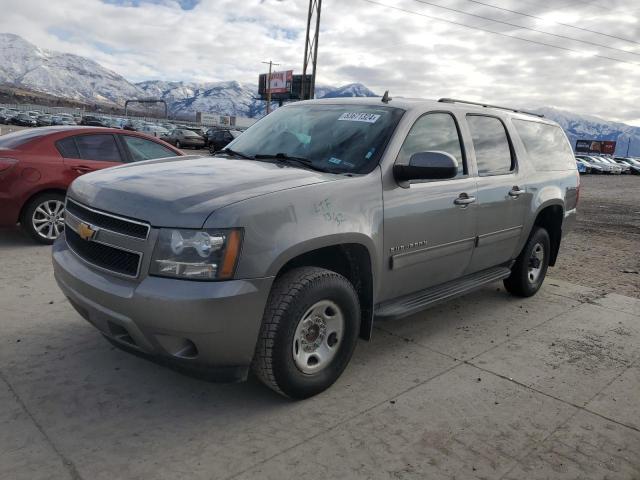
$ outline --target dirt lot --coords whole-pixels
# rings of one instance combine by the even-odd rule
[[[580,201],[578,207],[578,220],[575,230],[565,238],[556,267],[550,270],[550,275],[575,283],[592,287],[601,292],[614,292],[624,295],[640,298],[640,176],[621,175],[617,176],[588,175],[581,177]]]

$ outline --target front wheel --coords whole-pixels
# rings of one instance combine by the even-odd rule
[[[351,283],[343,276],[331,271],[315,267],[304,267],[294,269],[282,275],[274,284],[267,304],[252,366],[252,370],[263,383],[277,392],[291,398],[300,399],[318,394],[333,384],[345,369],[355,348],[359,332],[360,318],[360,307],[357,295]]]
[[[549,263],[550,255],[550,238],[547,230],[541,227],[535,226],[526,244],[512,268],[511,274],[508,278],[504,280],[504,285],[507,290],[514,295],[524,297],[529,297],[534,295],[540,288],[545,278]]]

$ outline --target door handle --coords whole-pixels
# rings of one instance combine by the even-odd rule
[[[465,193],[461,193],[458,198],[454,199],[454,204],[458,205],[463,207],[463,208],[476,201],[476,198]]]
[[[90,167],[82,165],[78,165],[80,166],[76,166],[72,167],[77,173],[82,174],[92,171],[92,170]]]
[[[513,186],[511,190],[510,190],[508,194],[514,199],[525,193],[526,193],[526,191],[521,189],[517,186]]]

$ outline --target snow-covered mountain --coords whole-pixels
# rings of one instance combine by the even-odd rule
[[[258,89],[256,85],[239,83],[235,81],[202,83],[186,82],[147,81],[136,84],[148,97],[160,98],[166,101],[172,114],[178,116],[192,114],[197,111],[249,117],[263,116],[266,108],[266,103],[258,99]],[[359,82],[340,87],[322,86],[316,87],[316,98],[353,97],[373,97],[378,96]]]
[[[28,42],[18,35],[4,33],[0,35],[0,83],[89,103],[114,104],[121,105],[128,98],[136,98],[140,93],[139,89],[120,75],[103,67],[92,60],[81,56],[42,49]]]
[[[329,98],[352,97],[374,97],[379,96],[360,83],[353,83],[338,88],[329,86],[316,86],[315,92],[316,94],[316,98]]]
[[[250,84],[242,84],[235,81],[201,83],[183,82],[146,81],[135,85],[143,91],[143,96],[163,99],[167,104],[172,115],[179,116],[192,116],[196,111],[247,117],[254,117],[262,115],[266,107],[265,103],[258,99],[258,87]]]

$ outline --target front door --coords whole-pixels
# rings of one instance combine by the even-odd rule
[[[412,182],[409,186],[394,185],[384,190],[384,253],[388,270],[383,278],[379,301],[384,301],[424,289],[462,276],[469,264],[474,247],[476,232],[476,178],[469,175],[457,123],[451,114],[444,112],[426,113],[416,121],[409,133],[396,160],[397,164],[407,164],[414,153],[430,151],[445,151],[457,159],[459,168],[457,177],[446,180]]]
[[[505,263],[517,255],[516,249],[523,234],[523,227],[531,195],[527,188],[523,173],[518,170],[517,160],[505,126],[499,118],[490,116],[469,114],[466,119],[471,135],[478,173],[477,207],[478,229],[478,240],[469,268],[469,273],[475,272]]]

